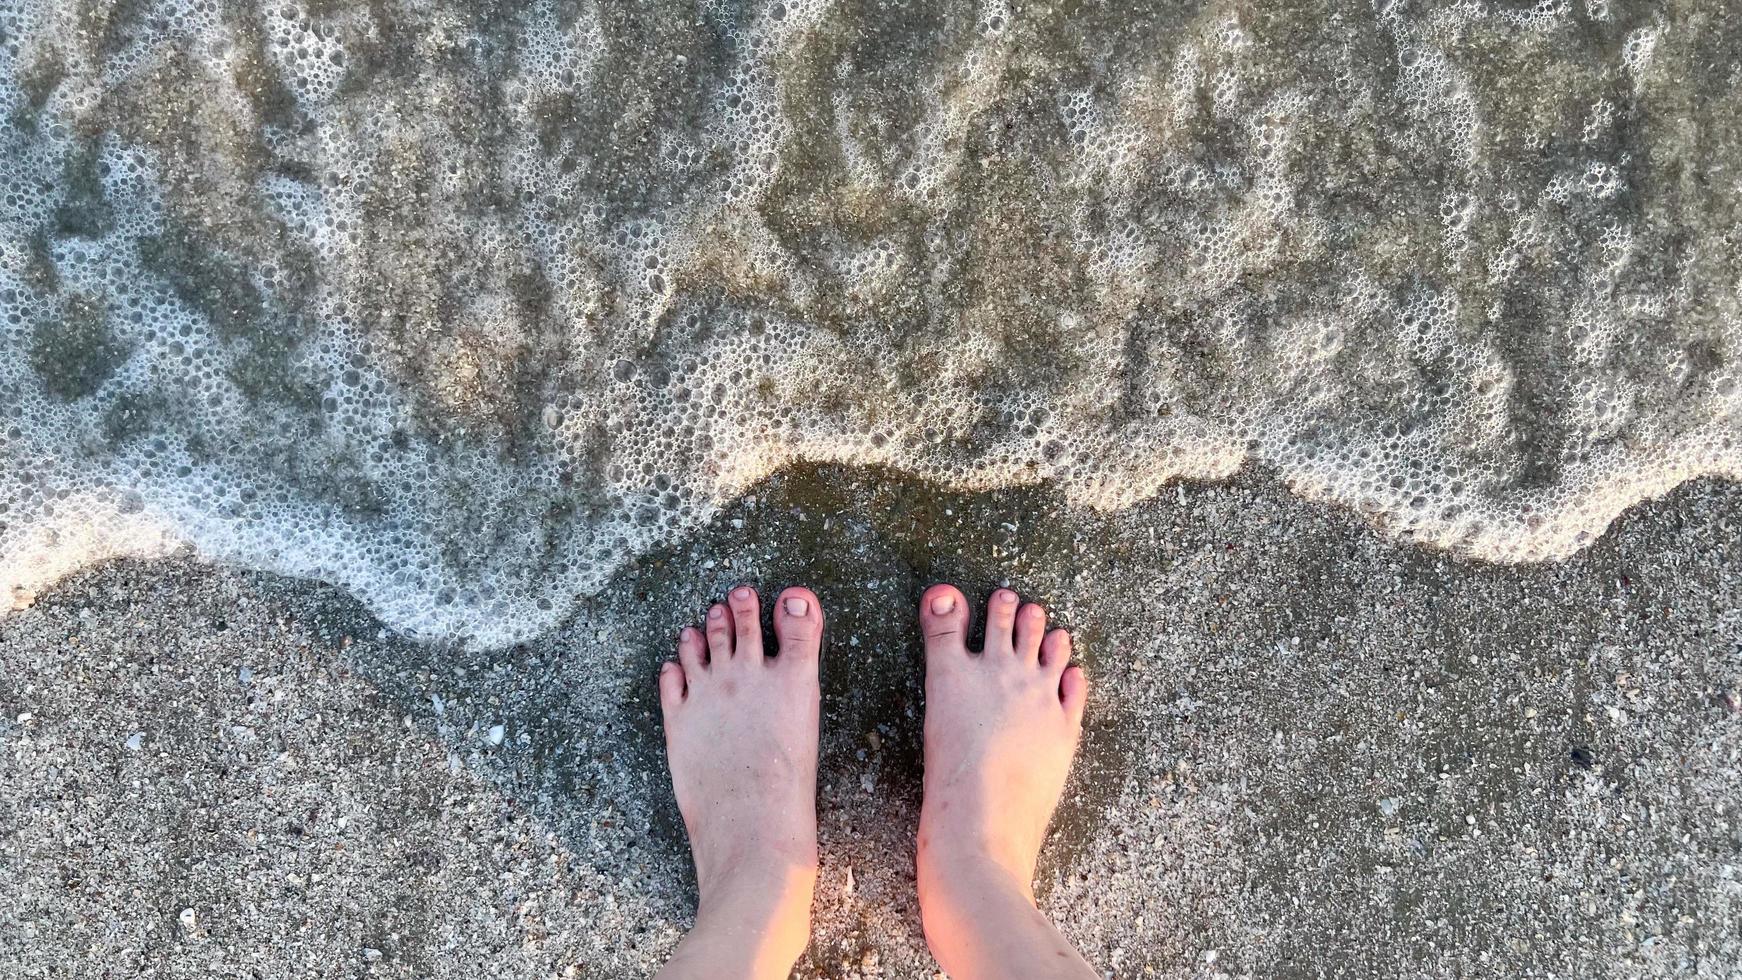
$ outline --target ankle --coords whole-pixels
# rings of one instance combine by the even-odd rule
[[[955,907],[981,903],[990,895],[1013,896],[1029,906],[1037,904],[1033,893],[1033,866],[1010,848],[986,842],[969,845],[953,842],[946,848],[921,846],[916,866],[918,891],[923,914],[929,906],[934,908]]]
[[[1003,837],[983,832],[936,835],[922,831],[917,844],[916,869],[922,883],[928,879],[939,885],[955,881],[989,882],[1006,880],[1031,903],[1037,848]]]
[[[739,903],[752,896],[789,897],[800,891],[807,893],[813,888],[818,872],[818,849],[814,843],[746,839],[737,847],[699,850],[695,853],[700,910],[712,904]],[[713,856],[711,860],[704,859],[703,853]]]
[[[733,959],[742,961],[755,977],[771,969],[774,975],[785,976],[809,942],[811,908],[817,872],[815,861],[791,860],[776,856],[752,862],[738,862],[701,880],[696,922],[692,935],[706,937],[710,946],[731,951]]]
[[[953,853],[920,865],[918,882],[921,921],[929,948],[949,976],[969,978],[1064,977],[1094,977],[1037,906],[1029,877],[1009,866],[1009,862],[979,853]]]

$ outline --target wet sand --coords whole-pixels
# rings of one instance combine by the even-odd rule
[[[1042,873],[1042,901],[1107,976],[1732,976],[1742,946],[1742,487],[1702,481],[1630,512],[1590,549],[1564,564],[1482,566],[1387,542],[1351,515],[1285,496],[1260,474],[1219,486],[1187,485],[1118,515],[1073,512],[1045,488],[950,496],[877,472],[811,467],[774,478],[682,545],[635,561],[552,637],[487,653],[395,635],[336,589],[177,558],[85,570],[0,622],[0,974],[7,976],[631,977],[649,974],[676,942],[693,908],[687,857],[665,780],[652,679],[676,629],[734,582],[812,584],[832,615],[825,668],[822,854],[816,936],[799,977],[933,977],[918,928],[911,865],[919,783],[920,659],[910,610],[924,584],[944,577],[981,596],[1002,581],[1056,607],[1092,674],[1091,728]]]

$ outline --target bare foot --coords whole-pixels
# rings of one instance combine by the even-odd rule
[[[1079,740],[1087,683],[1080,668],[1068,665],[1072,648],[1068,632],[1046,629],[1046,610],[1035,604],[1021,605],[1015,592],[1000,588],[988,601],[985,649],[977,653],[967,650],[968,609],[962,593],[952,586],[938,585],[922,596],[920,618],[926,646],[926,708],[924,726],[924,793],[916,862],[922,918],[934,955],[953,978],[1093,976],[1088,966],[1035,908],[1032,887],[1036,861]]]
[[[664,663],[658,680],[673,787],[691,845],[700,897],[696,924],[660,977],[786,977],[808,941],[809,913],[817,869],[815,805],[819,714],[818,662],[824,615],[814,594],[803,588],[788,589],[778,598],[773,618],[779,655],[765,656],[756,591],[746,585],[733,590],[726,604],[709,608],[705,634],[690,626],[679,637],[677,662]]]

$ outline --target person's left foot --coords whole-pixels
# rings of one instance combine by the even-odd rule
[[[708,611],[704,633],[688,626],[678,638],[678,660],[662,665],[659,688],[673,788],[691,844],[700,895],[696,930],[735,935],[765,930],[773,960],[784,959],[788,970],[808,941],[808,914],[818,865],[815,809],[819,715],[818,661],[824,618],[816,596],[805,588],[789,588],[778,597],[773,616],[778,655],[765,655],[757,592],[743,585]]]

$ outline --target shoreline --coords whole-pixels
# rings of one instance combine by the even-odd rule
[[[945,577],[980,595],[1002,581],[1052,604],[1075,631],[1093,684],[1088,737],[1041,871],[1042,899],[1097,967],[1118,976],[1294,973],[1720,974],[1742,951],[1734,852],[1742,843],[1742,556],[1735,554],[1742,486],[1701,480],[1627,511],[1601,540],[1567,562],[1527,566],[1482,565],[1385,542],[1353,515],[1301,501],[1251,475],[1100,516],[1067,509],[1044,488],[957,495],[847,469],[820,466],[770,480],[691,539],[636,561],[549,638],[489,652],[402,640],[333,588],[173,558],[83,570],[0,622],[1,972],[28,978],[81,965],[207,974],[637,976],[654,970],[690,916],[688,861],[666,785],[651,678],[671,632],[733,581],[811,581],[832,614],[825,680],[817,937],[797,976],[931,976],[912,898],[911,845],[918,798],[919,667],[908,606],[926,581]]]

